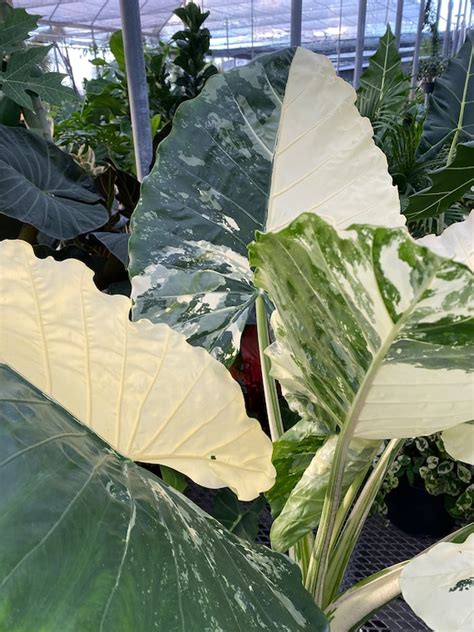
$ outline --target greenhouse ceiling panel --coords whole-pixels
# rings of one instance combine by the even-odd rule
[[[223,0],[205,0],[198,3],[211,13],[206,23],[213,37],[212,44],[215,51],[235,51],[239,49],[257,49],[290,44],[290,0],[243,0],[230,3]],[[41,16],[43,38],[52,41],[58,40],[86,46],[103,43],[111,32],[121,28],[119,0],[84,0],[80,2],[73,0],[52,1],[44,0],[14,0],[14,6],[21,7]],[[358,0],[305,0],[303,4],[302,42],[306,45],[322,46],[335,42],[354,39],[356,35]],[[140,3],[143,34],[148,37],[162,37],[166,40],[180,25],[180,21],[172,13],[179,3],[175,0],[144,0]],[[394,25],[397,0],[368,0],[367,8],[366,37],[382,35],[387,21]],[[416,29],[419,7],[419,0],[405,0],[402,29],[402,33],[413,33]]]

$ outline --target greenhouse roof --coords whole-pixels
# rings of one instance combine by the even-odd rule
[[[240,49],[257,49],[272,46],[289,45],[291,0],[236,0],[231,3],[226,0],[200,0],[199,4],[211,13],[206,25],[213,35],[212,44],[214,51],[236,51]],[[103,43],[111,32],[121,28],[120,5],[118,0],[13,0],[13,5],[42,16],[40,21],[44,38],[51,41],[66,41],[72,44],[87,46]],[[322,45],[340,40],[352,40],[356,37],[358,0],[305,0],[303,4],[302,29],[302,44],[307,45]],[[178,0],[141,0],[142,30],[145,36],[166,38],[180,27],[180,21],[171,13],[178,4]],[[367,0],[366,37],[381,36],[387,23],[394,24],[397,0]],[[419,10],[419,0],[405,0],[401,33],[415,33]]]

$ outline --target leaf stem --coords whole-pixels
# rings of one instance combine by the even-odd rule
[[[272,441],[275,441],[283,434],[284,430],[280,410],[275,380],[270,373],[271,366],[269,358],[264,354],[265,350],[270,344],[267,316],[263,296],[260,292],[256,299],[256,317],[259,351],[265,400],[268,419]]]
[[[331,559],[327,575],[325,590],[325,602],[333,599],[341,582],[353,551],[375,498],[381,487],[386,473],[398,454],[405,441],[404,439],[392,439],[387,446],[374,468],[355,503],[331,553]]]
[[[324,590],[324,581],[328,567],[330,547],[336,522],[339,503],[341,498],[343,478],[349,446],[353,436],[353,424],[346,424],[340,434],[336,446],[323,508],[314,546],[311,555],[305,587],[314,597],[316,604],[323,608]]]

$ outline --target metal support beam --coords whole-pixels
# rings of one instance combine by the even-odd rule
[[[128,93],[131,115],[133,139],[137,176],[140,181],[148,174],[153,154],[150,116],[144,54],[141,27],[139,0],[120,0],[120,5],[128,88]]]
[[[444,36],[443,47],[443,55],[445,58],[449,57],[450,51],[451,30],[451,26],[453,6],[453,0],[449,0],[448,5],[448,11],[446,27]]]
[[[425,11],[425,0],[420,0],[420,4],[416,37],[412,68],[411,89],[410,95],[412,99],[414,97],[417,84],[417,79],[419,63],[421,40],[422,32],[424,23]]]
[[[291,46],[301,46],[302,18],[302,0],[291,0],[291,19],[290,42]]]
[[[365,43],[365,31],[367,7],[367,0],[359,0],[357,31],[357,35],[355,53],[355,60],[353,81],[353,85],[356,90],[359,86],[360,77],[362,73],[363,63],[363,58]]]
[[[404,3],[404,0],[397,0],[396,16],[395,25],[395,35],[396,45],[399,49],[400,44],[402,24]]]

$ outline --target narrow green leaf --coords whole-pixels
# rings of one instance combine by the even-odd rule
[[[431,186],[409,197],[407,206],[404,212],[409,220],[416,220],[428,217],[435,217],[447,210],[450,206],[461,199],[465,192],[469,191],[474,185],[474,141],[457,145],[455,158],[448,166],[427,174],[431,181]]]
[[[266,494],[274,519],[280,514],[293,489],[300,479],[311,462],[316,452],[322,445],[326,437],[321,435],[317,424],[302,420],[285,433],[274,443],[272,461],[277,473],[275,484]]]
[[[0,366],[0,559],[0,629],[21,632],[36,630],[101,630],[105,632],[128,632],[132,630],[279,630],[327,632],[327,621],[303,589],[297,567],[288,560],[264,547],[253,548],[228,532],[179,493],[142,468],[118,454],[89,429],[7,367]]]
[[[338,435],[331,435],[321,448],[317,451],[313,459],[292,491],[283,509],[273,524],[271,531],[271,540],[273,549],[282,552],[287,550],[310,531],[318,526],[321,516],[323,505],[327,490],[331,468],[333,462],[335,447],[338,439]],[[358,475],[368,469],[380,446],[380,441],[354,439],[349,448],[342,489],[344,493]]]
[[[360,86],[357,92],[357,106],[361,114],[368,117],[372,123],[376,132],[386,114],[391,114],[393,119],[393,114],[400,111],[406,103],[410,85],[407,77],[402,68],[401,60],[396,41],[388,24],[386,32],[380,39],[378,47],[374,55],[369,58],[369,64],[366,70],[361,74]]]

